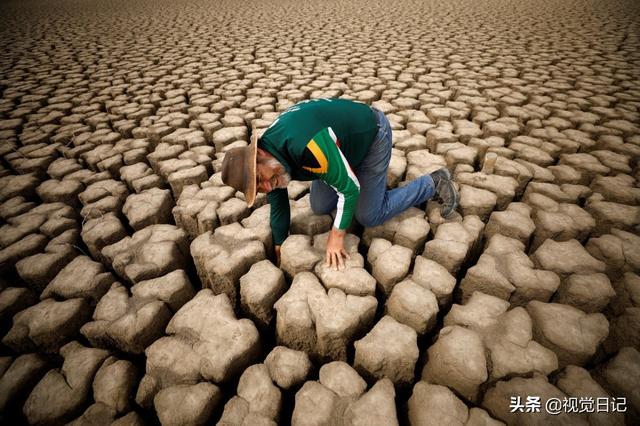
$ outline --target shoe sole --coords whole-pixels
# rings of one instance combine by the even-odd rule
[[[450,217],[454,214],[457,207],[459,203],[459,196],[451,180],[447,180],[447,184],[451,185],[451,191],[453,198],[451,205],[451,210],[448,214],[444,215],[443,209],[445,208],[444,204],[441,208],[441,216],[446,219]],[[443,204],[444,202],[440,196],[437,198],[440,198]],[[437,190],[438,194],[439,193],[441,192]],[[442,185],[445,182],[441,182]],[[445,209],[449,211],[449,208]]]

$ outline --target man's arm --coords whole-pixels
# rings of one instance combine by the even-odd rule
[[[286,188],[277,188],[267,194],[267,199],[270,205],[270,220],[273,242],[275,246],[277,260],[278,264],[280,260],[280,246],[288,236],[290,224],[290,210],[288,192]]]
[[[351,223],[360,193],[360,187],[359,182],[339,147],[339,141],[331,128],[325,128],[316,134],[307,144],[303,158],[303,168],[312,172],[336,191],[338,198],[336,217],[327,244],[326,263],[335,268],[344,266],[343,257],[349,257],[344,248],[344,236],[347,228]]]
[[[345,230],[351,223],[360,193],[360,184],[343,154],[339,148],[339,142],[331,128],[325,128],[316,134],[307,144],[303,158],[303,168],[311,172],[334,189],[338,195],[337,212],[333,225],[337,230]]]

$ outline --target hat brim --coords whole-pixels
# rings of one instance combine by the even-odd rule
[[[257,153],[257,144],[258,136],[256,132],[254,131],[251,137],[251,141],[247,149],[247,155],[245,161],[249,161],[246,167],[247,173],[245,177],[245,189],[244,194],[248,207],[252,207],[255,202],[257,193],[256,171]]]

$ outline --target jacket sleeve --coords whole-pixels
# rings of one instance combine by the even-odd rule
[[[288,192],[286,188],[277,188],[267,194],[267,199],[270,205],[270,221],[272,232],[273,241],[274,245],[281,245],[288,236],[290,224],[290,207],[289,203]]]
[[[358,180],[340,149],[340,143],[332,129],[328,127],[323,129],[315,135],[308,143],[303,154],[303,168],[313,173],[335,190],[338,196],[337,210],[334,227],[341,230],[346,229],[351,223],[360,193],[360,185]]]

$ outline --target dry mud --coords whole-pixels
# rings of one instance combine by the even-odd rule
[[[17,424],[240,424],[348,425],[637,424],[640,407],[640,85],[640,4],[635,1],[542,0],[416,1],[165,1],[13,0],[0,3],[0,185],[0,421]],[[436,201],[411,209],[375,229],[353,225],[345,242],[351,257],[344,272],[329,271],[321,262],[332,217],[312,215],[307,183],[291,182],[292,234],[282,246],[282,265],[275,265],[265,197],[249,210],[240,194],[222,184],[219,169],[226,150],[244,144],[296,101],[338,96],[371,104],[384,111],[392,123],[394,148],[388,179],[390,188],[446,165],[453,172],[462,197],[456,219],[443,221]],[[626,413],[573,409],[571,403],[626,397]],[[540,413],[512,412],[513,398],[541,397]],[[554,397],[566,404],[558,416],[545,411],[545,402]]]

